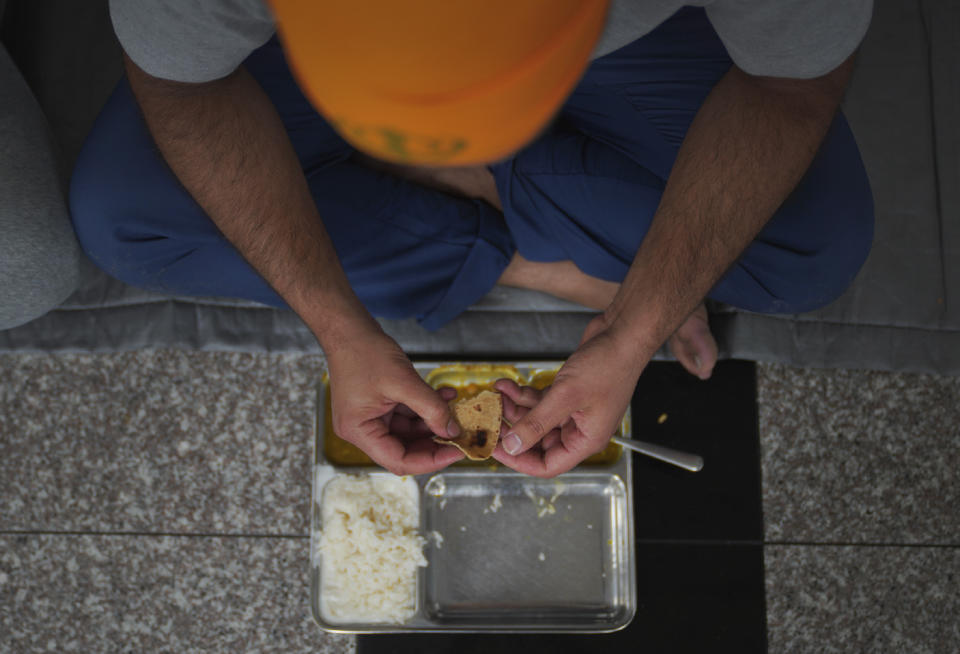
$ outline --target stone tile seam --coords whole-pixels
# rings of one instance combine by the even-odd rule
[[[310,538],[310,534],[272,533],[204,532],[125,531],[121,530],[68,530],[46,529],[0,529],[0,537],[25,535],[32,536],[85,536],[108,537],[163,537],[208,538],[265,539],[305,540]],[[634,537],[635,544],[654,545],[691,545],[714,546],[761,546],[764,542],[753,539],[671,539]]]
[[[0,529],[0,537],[9,536],[75,536],[164,538],[168,537],[189,538],[219,538],[276,540],[305,540],[310,538],[309,534],[259,533],[203,532],[159,532],[135,531],[65,530],[31,529],[15,530]]]
[[[0,529],[0,537],[9,536],[58,536],[79,537],[84,536],[107,537],[126,537],[161,538],[168,537],[201,538],[264,539],[306,540],[310,538],[309,534],[213,532],[167,532],[104,530],[66,530],[44,529]],[[752,539],[684,539],[640,538],[634,537],[634,543],[643,545],[727,546],[734,547],[758,547],[763,545],[763,541]]]
[[[781,547],[819,547],[823,548],[836,547],[852,547],[886,549],[960,549],[960,542],[907,543],[897,542],[842,541],[796,541],[772,540],[763,542],[764,546]]]
[[[925,549],[960,549],[960,542],[908,543],[896,542],[779,540],[693,539],[673,539],[635,538],[635,543],[642,545],[730,546],[827,547],[900,548]],[[306,540],[310,538],[309,534],[282,534],[215,532],[158,532],[134,531],[57,530],[32,529],[24,530],[0,530],[0,536],[72,536],[164,538],[166,537],[191,538],[217,538],[279,540]]]

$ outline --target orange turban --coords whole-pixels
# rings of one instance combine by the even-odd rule
[[[270,0],[287,58],[305,94],[349,143],[374,157],[401,163],[433,165],[468,165],[492,162],[512,153],[534,138],[556,112],[581,77],[604,24],[608,1],[598,0]]]

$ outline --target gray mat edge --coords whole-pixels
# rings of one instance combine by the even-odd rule
[[[100,353],[161,348],[225,351],[321,353],[314,337],[296,315],[288,311],[248,307],[206,306],[175,300],[142,305],[113,307],[94,311],[55,311],[27,325],[0,332],[0,352],[91,352]],[[723,358],[736,358],[814,368],[853,368],[960,376],[960,331],[818,322],[790,317],[740,313],[715,313],[710,318]],[[410,354],[505,354],[563,356],[573,351],[592,314],[580,312],[511,312],[469,311],[436,332],[428,333],[413,321],[380,321],[386,331]],[[663,351],[656,358],[668,358]]]

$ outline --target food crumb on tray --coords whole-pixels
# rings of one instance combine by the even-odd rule
[[[427,494],[434,497],[443,497],[446,492],[446,485],[444,477],[441,475],[435,475],[429,479],[424,489]]]
[[[548,515],[554,515],[556,512],[556,507],[554,503],[560,495],[564,493],[566,489],[566,485],[560,480],[554,480],[554,493],[548,498],[537,495],[534,489],[530,486],[524,486],[523,491],[535,506],[538,519]]]
[[[492,513],[496,513],[503,506],[501,498],[501,495],[498,491],[494,496],[494,497],[490,505],[483,510],[484,514]]]

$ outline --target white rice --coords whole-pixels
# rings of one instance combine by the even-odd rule
[[[417,567],[428,565],[422,551],[425,541],[417,532],[419,521],[418,491],[414,479],[383,475],[363,476],[339,475],[325,485],[322,502],[322,531],[319,548],[321,563],[321,611],[325,619],[334,624],[361,623],[402,623],[414,615]]]

